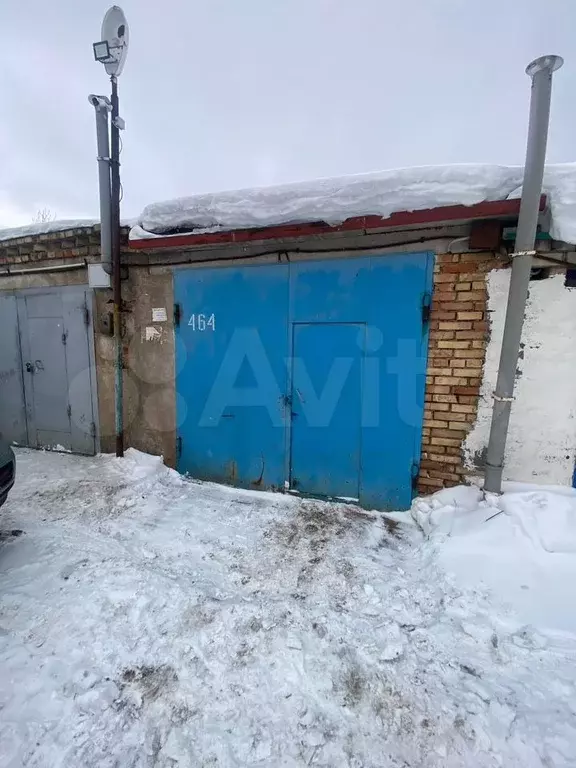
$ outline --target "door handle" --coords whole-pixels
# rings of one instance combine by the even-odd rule
[[[44,366],[42,360],[37,360],[33,362],[26,362],[25,367],[26,371],[33,374],[37,371],[44,371]]]

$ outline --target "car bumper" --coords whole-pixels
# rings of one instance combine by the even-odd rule
[[[15,461],[0,468],[0,507],[4,504],[7,498],[9,492],[13,486],[15,481]]]

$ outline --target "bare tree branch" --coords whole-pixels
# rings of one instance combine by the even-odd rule
[[[32,223],[43,223],[52,221],[56,219],[56,214],[52,212],[49,208],[45,207],[38,211],[33,219]]]

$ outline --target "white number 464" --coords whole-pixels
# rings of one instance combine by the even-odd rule
[[[208,330],[215,331],[215,317],[214,313],[207,315],[203,313],[198,314],[192,314],[187,325],[191,327],[193,331],[204,331]]]

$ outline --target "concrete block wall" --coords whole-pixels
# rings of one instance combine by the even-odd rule
[[[123,283],[123,347],[124,417],[125,445],[153,454],[162,455],[169,466],[175,466],[176,459],[174,359],[173,295],[171,274],[151,275],[146,267],[129,268],[129,279]],[[104,452],[115,451],[114,416],[114,369],[115,349],[114,338],[98,331],[103,317],[112,311],[112,291],[99,289],[96,293],[95,349],[98,378],[98,393],[101,439],[101,447]],[[153,319],[153,308],[163,308],[168,320],[159,322]]]
[[[462,446],[466,436],[476,420],[489,332],[487,273],[503,265],[494,252],[479,253],[443,254],[437,256],[434,271],[434,290],[432,300],[425,398],[425,413],[418,489],[423,494],[462,482],[466,473]]]

